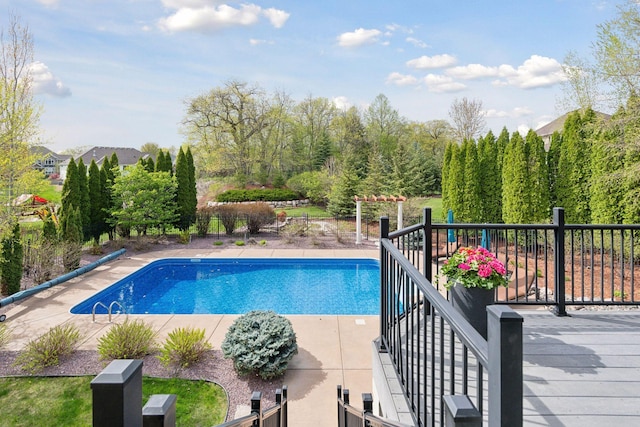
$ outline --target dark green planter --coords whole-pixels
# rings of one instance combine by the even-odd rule
[[[452,306],[476,329],[485,340],[487,339],[487,315],[486,306],[494,304],[495,291],[482,288],[467,288],[460,284],[456,284],[450,290]]]

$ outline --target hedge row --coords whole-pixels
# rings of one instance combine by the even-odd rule
[[[259,201],[283,201],[296,200],[300,198],[300,194],[294,191],[286,189],[252,189],[248,190],[240,189],[235,190],[229,190],[222,193],[217,196],[217,202],[236,202]]]

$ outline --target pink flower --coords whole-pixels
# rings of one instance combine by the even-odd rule
[[[470,270],[471,268],[469,264],[465,263],[460,263],[457,267],[463,270]]]
[[[494,260],[489,263],[489,265],[490,267],[495,270],[498,274],[503,275],[507,274],[504,266],[500,261]]]
[[[478,275],[483,278],[487,278],[491,276],[493,272],[493,269],[488,265],[484,264],[479,266],[478,271]]]

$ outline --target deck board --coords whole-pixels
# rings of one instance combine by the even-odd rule
[[[555,317],[551,312],[519,310],[524,318],[523,335],[524,413],[524,426],[579,426],[584,427],[608,425],[640,426],[640,311],[570,311],[570,317]]]

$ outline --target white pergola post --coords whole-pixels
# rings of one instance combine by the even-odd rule
[[[356,202],[356,242],[354,242],[358,245],[362,243],[361,228],[361,210],[362,201],[358,200]]]
[[[398,219],[397,224],[398,222],[398,230],[402,229],[403,227],[403,203],[402,201],[398,201],[397,203],[398,207],[398,213],[397,215]]]

